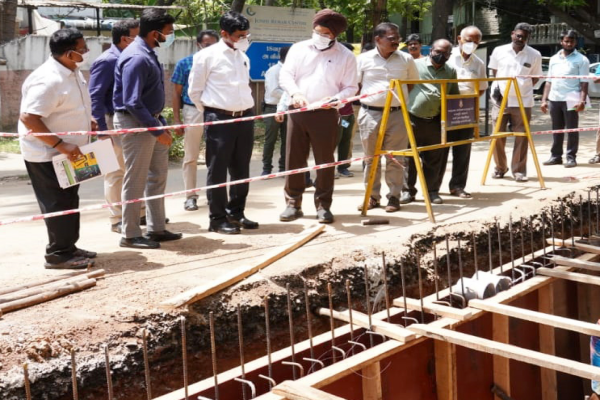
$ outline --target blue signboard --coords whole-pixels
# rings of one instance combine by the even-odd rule
[[[279,61],[279,52],[282,47],[292,46],[292,43],[259,42],[252,42],[246,53],[250,60],[250,77],[252,81],[264,81],[264,75],[268,69]]]

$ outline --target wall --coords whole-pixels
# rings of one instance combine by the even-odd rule
[[[0,130],[16,132],[21,96],[21,85],[31,72],[38,67],[50,56],[49,49],[49,36],[43,36],[29,35],[0,46],[0,57],[5,58],[8,63],[0,66]],[[192,53],[196,50],[195,40],[182,38],[178,38],[168,49],[157,49],[158,58],[165,70],[166,101],[167,107],[171,106],[172,87],[170,80],[176,62]],[[108,37],[86,37],[86,42],[91,54],[89,65],[82,68],[87,80],[89,74],[89,66],[110,44],[112,40]],[[258,98],[262,100],[263,83],[251,84],[256,103],[260,104],[255,93],[259,94]]]

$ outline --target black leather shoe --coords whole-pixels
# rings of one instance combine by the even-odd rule
[[[237,225],[233,224],[228,221],[219,221],[215,222],[211,222],[209,226],[209,232],[215,232],[225,234],[238,234],[240,233],[240,229]]]
[[[408,204],[414,201],[415,201],[415,196],[412,195],[408,192],[402,192],[401,196],[399,200],[400,204]]]
[[[228,216],[227,218],[228,222],[241,228],[246,229],[258,229],[259,227],[259,223],[251,220],[242,215],[239,219],[233,216]]]
[[[140,249],[155,249],[160,248],[160,243],[143,237],[135,237],[133,238],[121,238],[120,243],[119,242],[120,247],[124,247]]]
[[[571,159],[570,159],[564,164],[564,168],[572,168],[577,166],[577,162],[575,160]]]
[[[302,217],[304,215],[301,209],[290,206],[287,206],[283,213],[279,215],[280,221],[285,222],[290,222]]]
[[[545,166],[552,165],[562,165],[563,163],[562,159],[560,158],[551,158],[546,161],[543,162],[543,165],[547,165]]]
[[[317,212],[317,218],[319,223],[333,223],[334,221],[334,217],[333,215],[329,210],[325,209],[319,209]]]
[[[169,241],[178,240],[182,238],[182,233],[175,233],[165,230],[161,232],[149,232],[143,236],[145,237],[145,238],[155,242],[162,242]]]

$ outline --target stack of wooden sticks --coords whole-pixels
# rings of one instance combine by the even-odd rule
[[[96,279],[104,276],[105,271],[101,269],[100,270],[80,272],[74,272],[48,278],[34,282],[6,289],[0,289],[0,316],[3,314],[46,302],[54,299],[60,297],[87,289],[96,285]]]

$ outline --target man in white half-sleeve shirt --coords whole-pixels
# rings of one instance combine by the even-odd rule
[[[459,45],[453,49],[452,54],[447,63],[456,69],[458,79],[465,79],[488,78],[484,61],[474,53],[482,38],[482,32],[476,26],[469,26],[462,29],[460,34],[457,38]],[[465,191],[468,175],[471,151],[471,143],[452,147],[452,175],[449,185],[451,195],[462,198],[472,198],[471,194]],[[488,81],[478,82],[458,82],[460,94],[472,94],[483,95],[488,87]],[[461,129],[448,131],[448,141],[458,141],[473,138],[474,128]],[[444,175],[447,162],[443,162],[441,174]],[[450,150],[446,148],[445,153],[446,161]]]
[[[492,75],[496,77],[514,77],[520,75],[542,75],[541,65],[542,59],[540,52],[527,45],[532,29],[531,25],[524,23],[518,23],[511,34],[512,43],[494,48],[488,66],[492,71]],[[506,132],[509,121],[513,132],[524,132],[524,122],[522,118],[515,90],[511,88],[508,99],[508,103],[503,115],[499,117],[499,107],[508,81],[497,81],[492,84],[492,99],[496,103],[492,110],[493,125],[495,126],[497,118],[501,117],[500,132]],[[527,182],[526,170],[528,143],[527,137],[515,137],[511,166],[511,172],[516,182]],[[531,120],[531,112],[534,104],[533,93],[533,87],[539,78],[516,78],[520,91],[528,122]],[[491,176],[495,179],[502,179],[508,170],[507,160],[505,150],[506,138],[501,138],[496,140],[494,151],[495,170]]]
[[[51,213],[79,208],[78,185],[63,189],[59,184],[51,158],[60,154],[66,155],[71,162],[75,161],[82,156],[80,146],[89,143],[90,135],[70,136],[35,136],[29,133],[41,133],[96,130],[97,124],[92,120],[90,96],[87,85],[79,68],[85,61],[89,52],[82,34],[77,29],[60,29],[52,34],[49,44],[51,54],[50,58],[28,76],[22,87],[21,113],[18,127],[21,149],[32,186],[42,213]],[[96,253],[76,248],[80,230],[80,213],[76,213],[44,219],[48,235],[45,258],[45,269],[82,269],[93,263],[90,259],[95,257]]]
[[[249,46],[249,20],[241,14],[230,10],[220,18],[221,40],[216,44],[195,54],[189,81],[189,97],[199,110],[204,110],[204,122],[210,122],[228,120],[251,115],[254,104],[249,83],[249,60],[245,53]],[[231,181],[248,178],[254,139],[253,121],[230,124],[207,125],[205,130],[206,144],[207,185],[226,183],[228,171]],[[210,216],[209,231],[225,234],[239,234],[241,229],[257,229],[259,224],[246,218],[244,213],[249,187],[248,183],[230,186],[228,199],[226,186],[207,190]]]
[[[378,25],[374,31],[374,37],[376,48],[361,54],[358,58],[358,80],[362,85],[361,94],[370,93],[388,89],[390,80],[394,79],[405,80],[419,80],[419,74],[412,56],[398,50],[401,39],[398,26],[392,23],[386,22]],[[374,155],[384,109],[387,92],[378,95],[367,97],[361,100],[361,108],[358,115],[358,126],[365,157]],[[384,137],[382,148],[392,150],[400,150],[408,147],[408,138],[399,100],[394,97],[392,103]],[[390,191],[387,197],[388,202],[385,208],[385,212],[394,212],[400,209],[400,196],[404,178],[403,157],[396,156],[397,163],[386,159],[386,166],[385,179]],[[381,158],[380,160],[367,209],[375,208],[380,206],[381,172]],[[364,165],[364,185],[367,186],[372,166],[372,158],[367,158]],[[412,85],[403,85],[404,98],[408,102],[408,91],[412,89]],[[360,205],[358,211],[363,211]]]
[[[333,106],[337,101],[353,96],[357,91],[356,59],[352,52],[334,39],[347,28],[347,19],[342,15],[327,8],[316,13],[313,22],[313,38],[292,45],[280,74],[280,83],[291,99],[291,108],[300,108],[312,103],[323,103],[331,101]],[[324,108],[313,111],[290,114],[288,120],[288,130],[286,148],[286,170],[306,167],[311,146],[317,164],[334,162],[334,152],[337,142],[339,114],[336,108]],[[317,212],[317,218],[320,223],[333,223],[334,217],[330,210],[334,186],[334,167],[317,170],[314,201]],[[285,192],[286,208],[280,216],[280,221],[292,221],[302,216],[302,198],[306,183],[304,174],[286,175]]]

